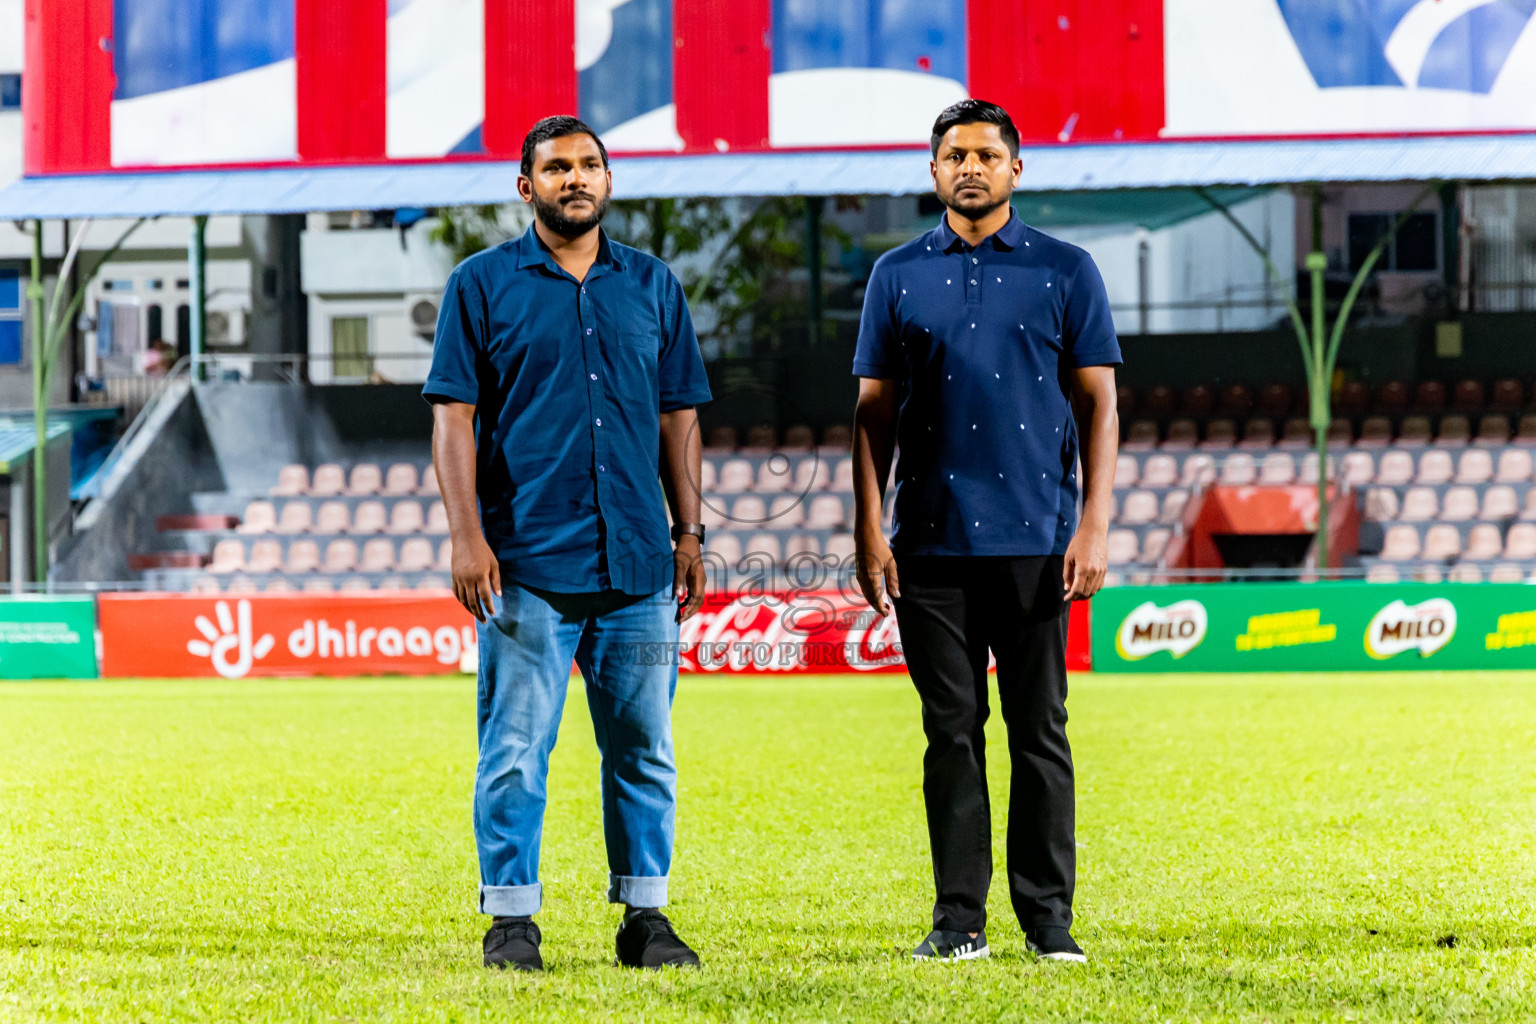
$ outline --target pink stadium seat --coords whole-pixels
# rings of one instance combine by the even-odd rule
[[[397,500],[390,511],[389,520],[384,532],[394,535],[402,535],[415,533],[424,529],[425,521],[421,502],[410,500]]]
[[[283,560],[283,549],[280,541],[273,539],[256,540],[252,546],[246,564],[246,571],[253,573],[265,573],[277,571],[281,567]]]
[[[244,576],[236,576],[230,580],[225,590],[226,593],[237,594],[248,594],[258,592],[259,588],[254,580]]]
[[[1155,422],[1148,420],[1136,420],[1131,423],[1127,434],[1127,438],[1121,446],[1122,450],[1130,452],[1143,452],[1153,450],[1157,445],[1159,440],[1158,429]]]
[[[783,439],[782,448],[789,451],[806,452],[813,448],[815,444],[815,437],[812,428],[805,424],[792,424],[786,428]]]
[[[1110,495],[1108,513],[1108,521],[1112,523],[1118,521],[1120,510],[1119,494],[1112,491]]]
[[[721,499],[707,495],[702,498],[700,506],[700,521],[708,533],[727,526],[727,520],[725,512],[725,502]]]
[[[350,539],[342,538],[330,542],[326,547],[324,561],[322,567],[324,572],[335,574],[349,572],[355,569],[357,564],[358,550],[356,542]]]
[[[1349,420],[1341,418],[1331,419],[1326,435],[1326,443],[1331,447],[1348,446],[1354,443],[1353,429]]]
[[[1486,449],[1468,449],[1460,454],[1454,480],[1457,484],[1481,485],[1490,481],[1493,477],[1494,467],[1492,456]]]
[[[1214,482],[1217,475],[1215,460],[1210,454],[1199,453],[1185,457],[1181,467],[1178,484],[1188,488],[1204,487]]]
[[[1499,414],[1493,414],[1480,417],[1477,436],[1473,439],[1475,444],[1486,446],[1498,446],[1507,443],[1510,437],[1511,430],[1509,417]]]
[[[736,494],[750,490],[754,481],[752,464],[744,459],[729,459],[722,465],[716,489],[721,494]]]
[[[1303,418],[1290,418],[1285,421],[1282,435],[1276,446],[1286,449],[1304,449],[1310,447],[1313,441],[1312,432],[1307,420]]]
[[[441,499],[433,502],[428,506],[424,532],[436,535],[447,534],[450,530],[445,506]]]
[[[1160,447],[1166,450],[1188,450],[1194,448],[1198,441],[1198,434],[1194,421],[1187,419],[1177,419],[1170,424],[1168,433]]]
[[[1507,414],[1514,414],[1519,412],[1524,403],[1524,387],[1518,379],[1504,378],[1494,382],[1492,396],[1489,407],[1492,412]]]
[[[417,536],[408,538],[402,542],[396,568],[402,572],[419,572],[428,570],[433,567],[435,556],[432,542],[424,537]]]
[[[312,511],[308,501],[291,501],[284,504],[274,532],[281,534],[291,535],[309,532],[312,525]]]
[[[792,488],[796,493],[803,494],[819,492],[826,490],[831,481],[831,468],[827,460],[817,458],[803,459],[795,471]]]
[[[1520,520],[1536,520],[1536,488],[1532,488],[1526,492],[1523,506],[1519,515]]]
[[[1470,562],[1459,562],[1449,568],[1447,575],[1447,582],[1456,583],[1483,583],[1483,572],[1479,566]]]
[[[824,549],[825,557],[836,560],[837,564],[847,565],[856,553],[855,539],[851,533],[835,533],[828,537]]]
[[[438,572],[452,573],[452,545],[451,538],[445,538],[438,546],[435,568]]]
[[[291,464],[283,466],[280,470],[277,484],[270,489],[270,494],[275,497],[291,497],[305,495],[309,490],[309,472],[304,465]]]
[[[1437,584],[1444,582],[1445,571],[1438,565],[1432,564],[1421,564],[1412,568],[1412,577],[1415,582]]]
[[[399,462],[391,465],[385,475],[381,493],[386,496],[398,497],[414,494],[420,485],[420,479],[416,466],[410,463]]]
[[[329,594],[335,592],[335,586],[329,578],[323,577],[314,577],[304,581],[302,588],[302,593],[315,594]]]
[[[735,568],[741,560],[743,552],[740,539],[736,534],[728,532],[720,532],[709,536],[706,543],[706,551],[727,568]]]
[[[1417,411],[1425,413],[1437,413],[1444,410],[1446,403],[1446,389],[1440,381],[1422,381],[1416,386],[1414,394],[1414,407]]]
[[[833,493],[850,494],[854,492],[854,484],[853,459],[847,455],[836,459],[834,464],[832,478],[829,488]]]
[[[792,493],[775,496],[768,510],[769,525],[776,529],[792,529],[801,526],[805,518],[805,500],[800,494]]]
[[[784,491],[790,487],[793,481],[794,467],[792,460],[788,456],[781,453],[776,454],[762,460],[757,469],[753,486],[753,490],[759,493],[774,494]],[[804,463],[808,464],[815,460],[805,459]]]
[[[1435,486],[1449,482],[1453,474],[1454,464],[1449,453],[1439,450],[1431,450],[1423,454],[1419,460],[1418,469],[1414,482],[1422,485]]]
[[[1163,556],[1172,534],[1172,530],[1168,528],[1159,528],[1148,531],[1143,540],[1141,553],[1138,560],[1141,564],[1156,565]]]
[[[1114,489],[1119,490],[1128,489],[1136,484],[1139,476],[1139,467],[1136,459],[1130,455],[1117,454],[1113,484]]]
[[[1519,509],[1517,494],[1512,486],[1499,484],[1488,487],[1483,494],[1479,518],[1489,521],[1505,521],[1515,517]]]
[[[1260,469],[1258,483],[1268,485],[1290,485],[1296,478],[1296,466],[1294,457],[1287,452],[1270,452],[1264,456]]]
[[[238,532],[244,534],[262,534],[275,532],[277,525],[275,509],[271,501],[264,500],[251,501],[246,507]]]
[[[786,564],[794,560],[811,558],[820,559],[821,551],[815,535],[809,534],[793,534],[785,544],[783,554],[784,560]]]
[[[1135,531],[1121,529],[1113,529],[1108,532],[1107,545],[1107,562],[1112,565],[1133,564],[1139,555],[1139,542]]]
[[[1119,521],[1122,525],[1144,525],[1152,522],[1158,517],[1158,497],[1150,491],[1138,490],[1129,493],[1124,500]]]
[[[1171,486],[1177,482],[1178,463],[1173,456],[1165,454],[1156,454],[1147,457],[1141,477],[1141,486],[1148,488],[1161,488]]]
[[[761,496],[748,495],[736,499],[731,508],[730,517],[736,527],[743,529],[756,526],[765,522],[768,516],[766,504]]]
[[[1203,450],[1225,450],[1234,447],[1236,443],[1236,429],[1233,421],[1226,419],[1215,419],[1208,422],[1205,439],[1197,446]],[[1170,442],[1173,436],[1172,428],[1170,428]],[[1165,442],[1164,447],[1169,448],[1170,444]]]
[[[416,591],[449,590],[452,585],[450,577],[434,575],[425,577],[418,581],[415,587]]]
[[[333,463],[328,463],[320,466],[315,469],[309,492],[311,496],[322,497],[332,497],[342,494],[345,489],[345,476],[341,466]]]
[[[1486,398],[1484,388],[1481,382],[1473,380],[1463,380],[1456,383],[1452,392],[1451,401],[1451,406],[1454,411],[1465,413],[1475,413],[1480,411],[1486,403]]]
[[[421,484],[417,492],[418,496],[429,497],[440,497],[440,486],[434,466],[429,464],[421,474]]]
[[[1274,426],[1273,421],[1267,418],[1251,418],[1247,421],[1242,440],[1239,446],[1245,449],[1263,450],[1272,447],[1275,442]]]
[[[1495,566],[1486,577],[1489,583],[1524,583],[1527,577],[1526,570],[1519,565],[1502,563]]]
[[[297,589],[293,582],[283,577],[279,577],[268,581],[262,591],[271,594],[286,593],[294,593]]]
[[[805,524],[806,528],[816,530],[835,529],[844,525],[845,519],[845,507],[841,497],[834,495],[819,495],[812,498],[808,510]]]
[[[341,583],[338,589],[341,592],[353,592],[368,591],[373,588],[369,580],[363,577],[349,577]]]
[[[1462,486],[1453,486],[1446,491],[1443,499],[1440,518],[1448,522],[1464,522],[1477,518],[1479,505],[1477,492],[1473,488]]]
[[[777,436],[774,426],[764,423],[750,425],[747,429],[743,450],[756,453],[766,454],[775,448],[777,444]]]
[[[349,533],[351,523],[350,514],[345,503],[338,501],[328,501],[321,505],[316,516],[314,532],[319,534]]]
[[[245,550],[244,543],[237,539],[225,539],[216,543],[207,572],[219,574],[231,573],[243,570],[245,566]]]
[[[1510,448],[1500,453],[1495,476],[1496,481],[1502,483],[1523,483],[1531,480],[1533,463],[1531,451],[1524,448]]]
[[[821,447],[828,450],[827,454],[846,454],[852,447],[852,431],[846,423],[837,423],[828,427],[823,434]]]
[[[1392,433],[1390,420],[1383,416],[1372,416],[1364,420],[1357,444],[1364,448],[1385,447],[1391,443]]]
[[[1383,486],[1404,486],[1412,480],[1414,473],[1414,459],[1409,453],[1398,451],[1390,451],[1383,454],[1380,461],[1375,482]]]
[[[377,494],[383,485],[383,474],[379,464],[370,462],[363,462],[355,465],[351,473],[350,480],[346,493],[350,496],[359,497]]]
[[[1527,559],[1536,558],[1536,523],[1522,522],[1512,525],[1506,538],[1502,556],[1507,559]]]
[[[359,503],[354,510],[352,528],[351,532],[361,535],[381,533],[388,524],[388,517],[382,503],[376,500],[368,500]]]
[[[1424,536],[1422,555],[1425,560],[1440,561],[1452,559],[1461,554],[1461,534],[1456,526],[1446,523],[1440,523],[1430,527]]]
[[[1385,531],[1382,551],[1380,557],[1387,561],[1411,561],[1420,555],[1420,534],[1417,528],[1411,525],[1399,524],[1390,527]]]
[[[1365,578],[1367,583],[1399,583],[1400,575],[1396,567],[1389,564],[1377,563],[1370,567]]]
[[[1503,547],[1503,540],[1499,527],[1490,523],[1479,523],[1471,528],[1463,555],[1465,559],[1472,561],[1487,561],[1498,557]]]
[[[716,490],[717,482],[717,473],[714,461],[706,458],[701,460],[700,469],[700,477],[696,485],[700,494],[708,494]]]
[[[1190,492],[1184,489],[1175,489],[1169,491],[1164,499],[1161,513],[1158,518],[1158,522],[1165,525],[1176,525],[1181,522],[1183,514],[1189,500]]]
[[[1303,457],[1295,482],[1301,484],[1310,484],[1315,486],[1317,479],[1317,456],[1315,452],[1307,452]],[[1336,461],[1331,455],[1327,461],[1326,471],[1327,479],[1331,481],[1337,479],[1337,468]]]
[[[759,561],[764,560],[776,565],[783,561],[781,542],[777,535],[769,532],[757,532],[750,536],[745,546],[743,557],[749,559],[755,556]]]
[[[1364,506],[1364,516],[1368,521],[1387,522],[1397,519],[1399,511],[1399,502],[1396,492],[1389,488],[1376,487],[1367,491]]]
[[[1428,444],[1431,439],[1430,420],[1425,416],[1406,416],[1403,420],[1395,444],[1399,447],[1420,447]]]
[[[1257,475],[1257,468],[1253,456],[1247,452],[1237,451],[1227,455],[1222,462],[1219,481],[1223,486],[1246,486],[1254,483]]]
[[[1344,481],[1352,487],[1358,487],[1370,483],[1375,474],[1375,465],[1372,457],[1368,452],[1360,451],[1352,451],[1345,454],[1343,459]]]
[[[284,567],[284,571],[290,574],[301,574],[315,571],[319,566],[321,561],[319,547],[317,541],[305,539],[292,542],[289,547]]]
[[[1440,514],[1438,496],[1434,490],[1426,487],[1415,487],[1409,489],[1404,496],[1400,517],[1404,522],[1423,522],[1435,520]]]
[[[395,568],[395,552],[393,540],[380,537],[369,540],[364,544],[358,570],[367,573],[379,573],[391,571]]]
[[[1442,447],[1459,447],[1467,445],[1471,439],[1470,423],[1465,415],[1456,415],[1448,415],[1442,418],[1435,444]]]
[[[392,575],[384,578],[379,581],[374,589],[381,591],[397,591],[407,589],[407,583],[405,579],[397,575]]]

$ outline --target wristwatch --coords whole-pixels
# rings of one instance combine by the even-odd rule
[[[671,526],[671,538],[675,544],[682,535],[692,535],[697,537],[701,545],[705,542],[705,525],[698,523],[682,523]]]

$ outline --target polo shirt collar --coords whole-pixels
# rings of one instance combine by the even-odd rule
[[[517,266],[519,270],[537,266],[542,266],[554,273],[564,273],[543,241],[538,235],[534,224],[530,224],[516,244],[517,254]],[[622,272],[626,267],[624,259],[611,243],[606,231],[599,227],[599,246],[594,268],[607,267]]]
[[[1024,241],[1024,236],[1027,229],[1016,210],[1010,207],[1010,216],[1005,225],[989,237],[993,244],[994,248],[1006,251],[1016,248]],[[947,212],[941,216],[937,230],[937,238],[941,251],[948,252],[967,243],[949,226]],[[988,240],[984,239],[982,245]]]

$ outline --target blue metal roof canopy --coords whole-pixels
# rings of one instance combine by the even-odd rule
[[[1198,186],[1258,187],[1308,182],[1495,181],[1527,181],[1536,176],[1536,134],[1271,141],[1192,141],[1025,148],[1021,192],[1183,188]],[[279,213],[505,203],[515,198],[516,162],[457,161],[367,166],[137,172],[27,178],[0,192],[0,220]],[[931,190],[924,148],[871,150],[614,157],[615,195],[625,198],[792,195],[919,194]]]

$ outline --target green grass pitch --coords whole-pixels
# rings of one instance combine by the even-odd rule
[[[0,684],[0,1021],[1125,1021],[1527,1021],[1536,1017],[1536,679],[1515,674],[1386,675],[1073,677],[1071,732],[1078,764],[1080,864],[1076,933],[1092,957],[1088,967],[1038,964],[1026,955],[999,873],[992,890],[991,960],[959,965],[914,964],[907,954],[929,928],[931,881],[920,797],[921,732],[916,699],[904,677],[683,678],[674,712],[682,783],[671,915],[706,960],[702,973],[640,974],[611,967],[616,911],[606,904],[594,743],[580,690],[573,691],[553,769],[544,851],[546,975],[497,975],[478,966],[484,919],[473,911],[476,871],[468,817],[474,749],[473,683],[465,679]],[[1006,807],[1007,758],[993,716],[993,806]]]

